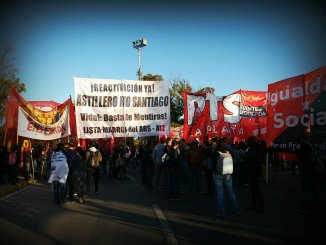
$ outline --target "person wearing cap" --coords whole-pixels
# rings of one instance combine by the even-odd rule
[[[97,144],[93,144],[95,145],[90,145],[88,151],[86,152],[87,172],[87,181],[86,179],[87,185],[87,192],[85,193],[89,193],[90,191],[91,180],[93,176],[95,188],[95,194],[98,194],[98,190],[99,172],[99,168],[102,160],[102,156],[98,148],[99,148]]]

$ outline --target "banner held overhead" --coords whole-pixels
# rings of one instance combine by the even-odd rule
[[[89,78],[80,78],[74,77],[75,89],[75,97],[76,115],[77,133],[79,138],[90,139],[98,138],[117,137],[134,137],[157,136],[163,133],[169,133],[170,129],[170,100],[167,81],[146,81],[122,80],[101,79]]]

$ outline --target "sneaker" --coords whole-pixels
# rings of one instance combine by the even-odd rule
[[[98,191],[95,191],[95,195],[98,195]]]

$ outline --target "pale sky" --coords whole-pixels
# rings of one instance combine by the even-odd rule
[[[138,59],[137,50],[132,47],[132,42],[142,37],[148,40],[148,46],[143,49],[142,55],[143,73],[161,74],[166,81],[178,77],[189,81],[194,90],[209,86],[215,88],[215,94],[220,96],[227,95],[239,89],[261,91],[267,91],[268,84],[314,70],[326,64],[325,12],[321,1],[219,1],[213,3],[205,1],[131,1],[82,1],[14,1],[2,5],[0,9],[0,43],[2,48],[5,41],[12,40],[16,47],[17,66],[19,70],[18,75],[28,90],[21,95],[28,100],[52,100],[61,103],[71,96],[74,101],[74,76],[82,77],[137,80]]]

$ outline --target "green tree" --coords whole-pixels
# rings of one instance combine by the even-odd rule
[[[162,76],[161,75],[153,74],[149,74],[151,73],[144,75],[142,79],[144,81],[162,81],[164,80]]]
[[[13,45],[12,43],[6,43],[8,44],[4,45],[3,50],[1,50],[0,57],[0,83],[1,87],[0,92],[0,123],[3,122],[5,115],[5,104],[4,102],[8,99],[10,90],[10,86],[14,86],[17,90],[19,92],[21,92],[26,91],[25,86],[25,84],[21,82],[19,77],[17,77],[17,74],[18,70],[15,64],[14,50]]]
[[[200,89],[196,92],[199,93],[207,93],[205,92],[214,93],[215,92],[215,88],[211,87],[205,87]]]
[[[169,89],[171,106],[170,108],[171,114],[171,123],[180,123],[180,117],[184,114],[183,93],[184,92],[191,92],[192,88],[188,80],[183,79],[183,78],[178,77],[177,78],[173,78],[170,82],[171,88]]]

